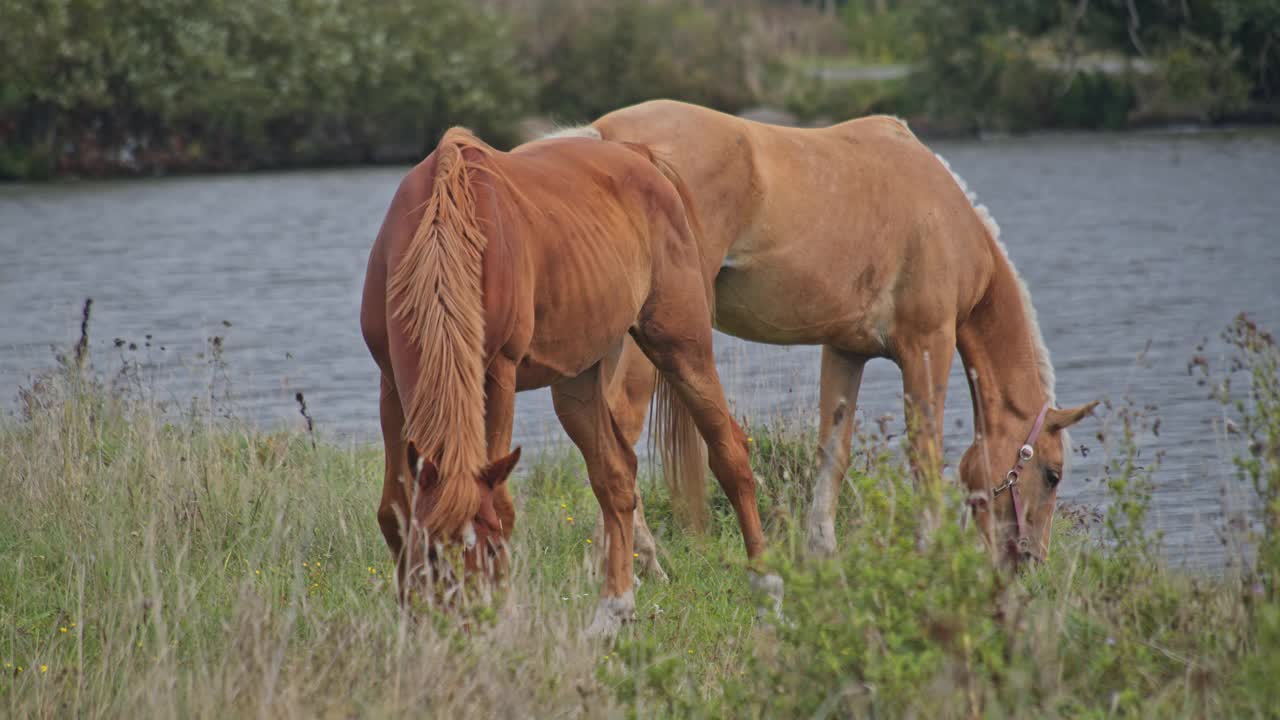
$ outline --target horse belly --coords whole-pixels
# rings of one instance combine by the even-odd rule
[[[577,376],[594,365],[616,348],[635,322],[641,304],[628,297],[629,293],[620,288],[626,283],[615,283],[613,292],[584,293],[572,303],[556,304],[556,310],[539,313],[535,320],[532,344],[520,366],[518,381],[522,389],[545,386]]]
[[[715,280],[715,326],[721,331],[749,341],[783,345],[806,344],[826,344],[869,357],[885,353],[892,328],[892,293],[887,284],[862,275],[851,282],[841,282],[846,275],[840,273],[833,279],[820,279],[813,274],[779,264],[752,263],[749,267],[737,265],[731,257],[722,266]]]

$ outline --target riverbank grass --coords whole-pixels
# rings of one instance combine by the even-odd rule
[[[997,573],[961,519],[962,498],[951,492],[944,526],[925,550],[916,548],[917,501],[893,443],[864,436],[842,497],[839,557],[819,564],[804,559],[801,523],[813,442],[802,433],[757,428],[750,434],[774,566],[788,581],[782,620],[758,622],[736,523],[717,490],[709,534],[689,537],[675,525],[665,490],[646,481],[646,504],[671,583],[643,582],[637,592],[638,621],[610,645],[581,638],[597,594],[590,543],[597,511],[576,452],[548,452],[526,460],[515,481],[518,509],[510,590],[466,632],[445,617],[405,618],[395,604],[389,556],[373,519],[381,483],[381,448],[325,442],[300,431],[264,432],[196,410],[175,413],[106,389],[72,360],[26,393],[19,416],[0,420],[0,703],[8,716],[399,716],[734,716],[1274,716],[1280,706],[1280,615],[1271,555],[1259,551],[1259,566],[1212,577],[1169,570],[1146,535],[1122,530],[1143,518],[1131,510],[1149,489],[1134,475],[1114,499],[1131,514],[1090,525],[1087,512],[1060,514],[1051,561],[1016,579]],[[1244,404],[1255,429],[1278,437],[1274,397],[1267,416]],[[1254,448],[1263,483],[1276,472],[1276,445]]]

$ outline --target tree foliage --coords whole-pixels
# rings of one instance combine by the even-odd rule
[[[506,22],[461,0],[380,0],[369,4],[318,0],[264,0],[252,3],[223,0],[0,0],[0,137],[65,162],[68,147],[82,163],[110,151],[103,164],[157,161],[169,165],[252,165],[323,160],[337,149],[371,160],[379,145],[399,141],[417,153],[449,125],[463,123],[499,136],[507,132],[532,95]]]

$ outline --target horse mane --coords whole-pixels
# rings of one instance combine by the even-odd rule
[[[1056,403],[1056,377],[1054,368],[1038,322],[1037,312],[1032,302],[1028,286],[1017,270],[1000,235],[1000,228],[985,205],[978,203],[976,193],[970,191],[966,182],[953,170],[948,162],[940,155],[934,154],[947,170],[967,198],[1011,272],[1016,281],[1036,355],[1038,375],[1042,389],[1050,403]]]
[[[495,169],[466,158],[463,150],[476,150],[486,159],[495,152],[463,127],[448,129],[437,147],[434,181],[422,218],[389,280],[387,291],[394,318],[404,323],[405,331],[420,351],[418,376],[406,407],[406,437],[416,443],[422,456],[437,464],[441,484],[426,527],[450,536],[472,519],[480,508],[481,494],[475,479],[487,459],[485,416],[484,313],[482,287],[483,259],[488,243],[478,221],[473,177],[477,172],[496,173]]]
[[[599,140],[603,139],[599,130],[590,125],[581,125],[579,126],[569,126],[557,127],[553,130],[540,136],[537,140],[544,140],[566,138],[587,138]]]

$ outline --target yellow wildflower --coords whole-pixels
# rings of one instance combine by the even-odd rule
[[[63,633],[67,633],[69,629],[65,626],[61,626],[63,627],[60,627],[60,632]]]
[[[45,674],[48,670],[48,666],[45,664],[41,664],[40,667],[40,672]]]
[[[585,540],[587,544],[592,544],[592,539],[589,538]]]

